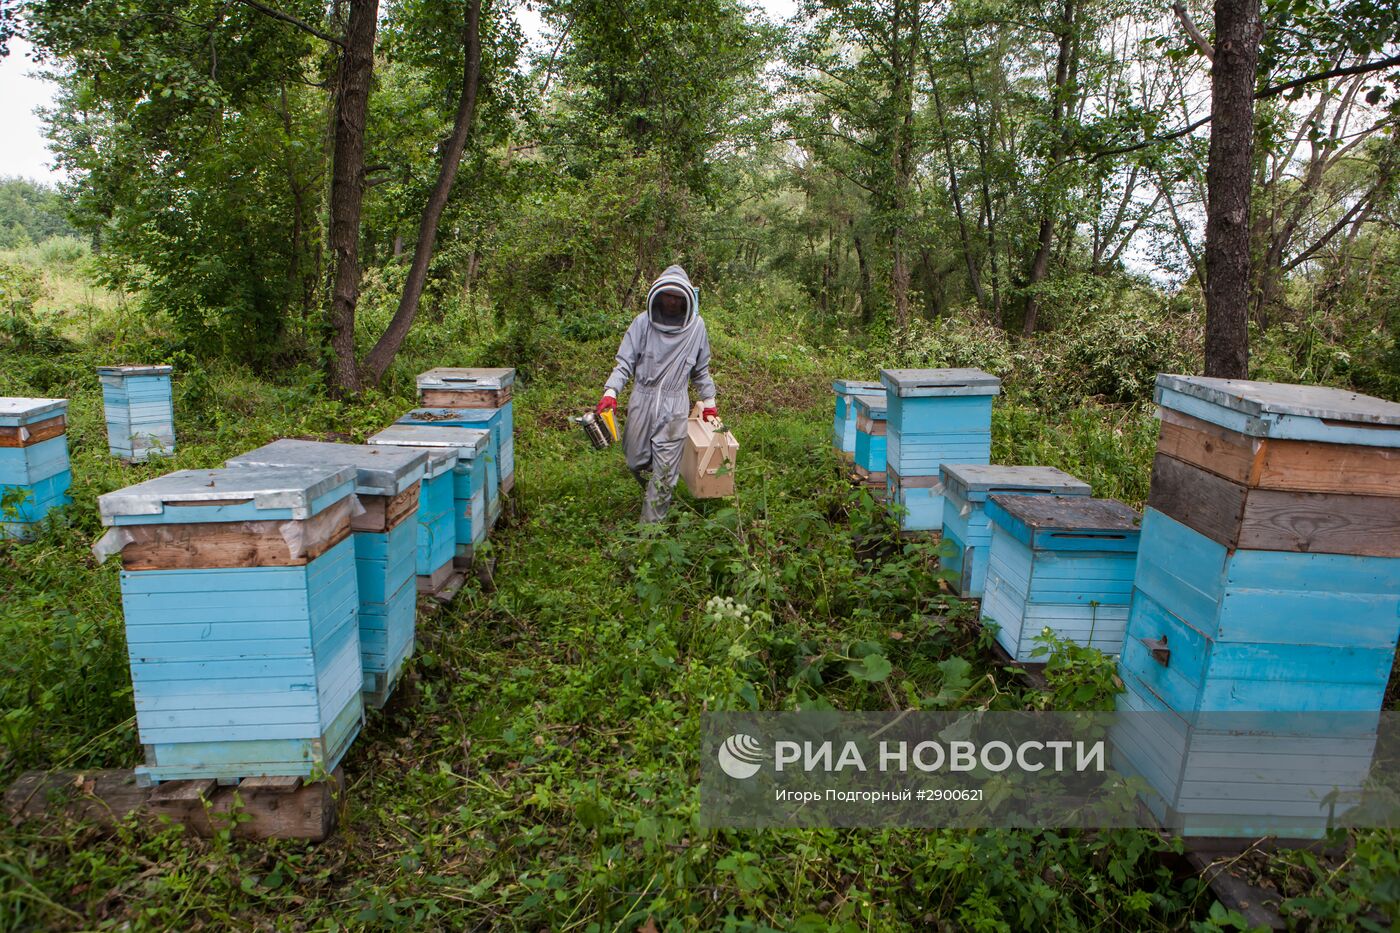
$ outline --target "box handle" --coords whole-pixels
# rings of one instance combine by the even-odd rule
[[[1171,655],[1166,634],[1155,640],[1141,637],[1140,641],[1148,650],[1153,659],[1163,667],[1168,667]]]

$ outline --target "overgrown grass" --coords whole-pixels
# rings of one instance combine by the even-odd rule
[[[132,766],[138,758],[115,565],[95,566],[86,549],[99,533],[96,496],[171,468],[209,466],[278,435],[363,437],[412,404],[410,374],[430,365],[514,362],[522,368],[517,407],[518,518],[495,533],[496,591],[470,584],[449,609],[420,613],[418,652],[398,699],[370,722],[346,760],[348,808],[336,838],[319,846],[191,839],[175,828],[127,827],[113,837],[76,824],[0,828],[0,928],[356,929],[502,927],[528,929],[1238,929],[1191,877],[1176,876],[1158,856],[1175,845],[1150,832],[703,831],[698,824],[698,715],[705,709],[1022,709],[1053,703],[1095,709],[1112,695],[1111,669],[1065,657],[1049,702],[994,665],[969,607],[944,594],[933,546],[895,537],[886,514],[838,480],[828,448],[828,383],[871,350],[827,349],[758,301],[718,301],[710,309],[724,413],[743,441],[738,494],[732,502],[680,501],[675,519],[660,535],[636,527],[637,489],[614,452],[593,452],[564,417],[592,402],[610,363],[614,339],[535,335],[532,358],[503,358],[512,341],[477,314],[417,338],[384,392],[349,405],[328,399],[311,369],[268,377],[176,354],[179,452],[173,461],[128,469],[107,457],[94,365],[162,352],[161,336],[137,330],[120,349],[76,343],[56,352],[15,354],[0,374],[0,393],[69,397],[76,500],[36,543],[0,545],[1,782],[30,767]],[[1099,493],[1141,502],[1155,433],[1145,408],[1084,403],[1046,415],[1015,393],[996,404],[996,459],[1056,464],[1093,482]],[[1318,899],[1322,925],[1347,930],[1364,911],[1394,907],[1395,837],[1365,833],[1347,865],[1290,867],[1293,893]],[[876,654],[890,663],[883,680],[852,676]]]

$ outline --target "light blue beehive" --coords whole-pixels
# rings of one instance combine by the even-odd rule
[[[903,507],[902,527],[903,531],[941,530],[943,516],[940,469],[943,463],[985,464],[990,461],[992,400],[1000,391],[1000,379],[979,370],[965,369],[882,369],[881,380],[887,390],[887,487],[891,502]]]
[[[1316,837],[1352,806],[1371,766],[1377,723],[1400,635],[1400,558],[1315,549],[1311,534],[1347,530],[1349,476],[1338,468],[1331,491],[1298,491],[1293,477],[1274,474],[1264,490],[1259,468],[1269,462],[1270,444],[1291,444],[1323,465],[1340,461],[1365,448],[1400,447],[1400,405],[1336,389],[1183,376],[1159,375],[1156,396],[1164,419],[1185,415],[1223,432],[1190,453],[1206,502],[1192,501],[1182,488],[1162,494],[1157,469],[1172,466],[1167,448],[1160,448],[1150,506],[1145,513],[1132,605],[1119,672],[1126,688],[1118,702],[1122,723],[1113,733],[1116,767],[1146,779],[1151,788],[1144,800],[1165,826],[1187,835]],[[1256,513],[1253,492],[1261,492],[1270,526],[1298,536],[1295,551],[1232,547],[1205,532],[1240,541]],[[1392,462],[1400,484],[1400,457],[1367,457],[1373,469]],[[1354,549],[1366,551],[1376,543],[1357,534]],[[1298,484],[1309,486],[1329,474],[1326,468]],[[1325,541],[1332,548],[1349,537],[1330,534]]]
[[[464,457],[485,459],[485,476],[482,482],[485,512],[485,528],[493,527],[501,513],[503,498],[500,451],[503,443],[503,412],[498,409],[456,409],[420,408],[412,411],[400,418],[397,424],[423,424],[436,426],[461,428],[485,432],[488,436],[487,449],[481,453],[463,453]]]
[[[884,393],[885,386],[880,382],[843,379],[833,381],[832,386],[835,397],[835,413],[833,425],[833,445],[837,452],[845,455],[849,458],[854,456],[856,437],[856,414],[853,400],[860,395],[879,395]]]
[[[455,513],[455,478],[461,441],[454,430],[440,431],[422,425],[393,425],[367,439],[368,444],[398,446],[422,451],[429,456],[419,496],[416,570],[419,592],[436,593],[451,576],[456,552],[457,536]]]
[[[289,439],[281,439],[228,460],[227,467],[286,467],[319,466],[350,467],[356,470],[355,492],[362,508],[352,519],[359,605],[358,610],[365,704],[373,708],[382,708],[392,693],[415,644],[417,499],[427,457],[423,451]]]
[[[957,593],[966,598],[981,598],[984,590],[991,540],[991,528],[986,513],[986,504],[989,497],[997,494],[1025,495],[1090,496],[1091,490],[1087,484],[1056,468],[1043,466],[1011,466],[980,464],[944,464],[941,469],[944,510],[943,526],[944,566],[958,573]]]
[[[363,711],[355,558],[349,529],[355,473],[352,468],[310,467],[268,469],[248,468],[180,471],[99,497],[102,522],[110,527],[104,549],[123,553],[122,597],[138,727],[147,762],[136,773],[142,783],[210,777],[225,782],[263,775],[309,776],[334,769],[362,727]]]
[[[515,368],[465,368],[441,367],[420,374],[417,378],[420,405],[426,408],[441,407],[445,408],[498,409],[501,415],[497,440],[499,451],[501,491],[508,494],[514,487],[513,391]]]
[[[1139,540],[1139,518],[1137,512],[1117,500],[1078,496],[1026,495],[993,495],[986,504],[986,514],[991,526],[988,567],[981,609],[981,620],[998,625],[997,642],[1016,662],[1043,662],[1045,657],[1036,655],[1038,637],[1047,628],[1060,637],[1116,655],[1122,646]]]
[[[68,504],[71,500],[67,494],[72,481],[66,434],[66,399],[0,397],[0,537],[26,539],[32,535],[33,529],[52,509]]]
[[[454,472],[454,520],[456,531],[455,563],[462,568],[471,566],[476,550],[486,541],[490,529],[489,494],[495,488],[492,484],[494,476],[489,455],[492,435],[490,431],[450,425],[439,422],[429,424],[400,422],[395,428],[420,431],[425,441],[451,443],[458,454],[458,462]]]
[[[887,402],[883,392],[877,395],[862,395],[854,397],[853,405],[855,414],[856,432],[854,448],[854,465],[873,479],[884,480],[886,467]]]
[[[96,368],[102,385],[109,446],[112,455],[130,462],[143,462],[153,456],[169,456],[174,454],[175,438],[171,384],[172,367],[168,365],[144,366],[105,366]]]

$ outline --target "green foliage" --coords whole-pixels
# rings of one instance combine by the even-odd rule
[[[61,194],[49,187],[22,178],[0,178],[0,250],[7,250],[47,241],[54,238],[73,238],[77,232],[68,218],[69,206]]]

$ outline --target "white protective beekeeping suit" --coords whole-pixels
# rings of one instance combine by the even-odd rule
[[[605,395],[617,396],[631,379],[635,383],[626,412],[624,447],[627,466],[645,489],[641,521],[660,522],[668,512],[678,475],[689,410],[688,384],[693,385],[705,408],[715,407],[716,388],[709,373],[710,349],[705,323],[698,313],[698,297],[683,267],[672,264],[655,281],[648,292],[646,309],[633,320],[619,345],[615,367],[605,385]],[[686,310],[682,321],[664,321],[654,305],[658,295],[669,292],[685,298]]]

